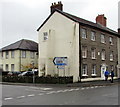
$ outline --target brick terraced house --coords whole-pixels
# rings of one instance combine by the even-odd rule
[[[63,11],[63,4],[60,2],[56,3],[52,3],[51,8],[51,13],[49,16],[37,30],[39,32],[38,36],[39,36],[39,76],[44,75],[42,74],[48,75],[55,76],[53,75],[66,76],[73,76],[73,82],[81,81],[79,80],[82,78],[91,78],[100,77],[104,79],[104,72],[107,70],[112,71],[110,70],[114,70],[115,76],[117,76],[118,53],[118,49],[117,40],[120,36],[117,32],[112,30],[107,27],[107,19],[104,14],[98,15],[96,18],[96,23],[83,19],[68,13],[64,12]],[[61,60],[62,62],[60,66],[60,64]]]

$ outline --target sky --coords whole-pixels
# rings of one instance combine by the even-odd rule
[[[23,39],[27,39],[32,40],[38,42],[38,34],[37,29],[44,21],[50,14],[50,7],[52,3],[60,1],[60,0],[0,0],[0,48],[1,48],[17,41]],[[95,22],[95,19],[98,14],[104,14],[107,19],[107,27],[115,31],[117,31],[118,27],[118,4],[119,0],[61,0],[62,4],[63,2],[63,11],[77,16],[84,19],[94,22]]]

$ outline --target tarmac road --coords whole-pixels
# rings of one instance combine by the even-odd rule
[[[118,85],[116,84],[112,85],[106,86],[99,85],[82,87],[61,87],[57,86],[57,87],[51,85],[47,86],[48,85],[38,86],[30,86],[12,85],[2,85],[2,105],[118,105]]]

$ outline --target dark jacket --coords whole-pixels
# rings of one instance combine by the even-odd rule
[[[111,71],[111,77],[114,77],[114,73],[115,72]]]

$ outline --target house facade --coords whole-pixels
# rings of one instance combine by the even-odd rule
[[[37,56],[38,50],[38,44],[36,42],[28,40],[23,39],[21,40],[9,45],[10,46],[7,46],[1,49],[0,54],[0,63],[1,67],[3,70],[4,71],[24,71],[30,69],[28,68],[36,67],[37,69],[38,65],[38,54]]]
[[[118,56],[117,41],[118,33],[106,27],[107,22],[107,18],[103,15],[98,15],[96,18],[96,23],[91,22],[65,12],[64,13],[62,8],[63,6],[62,2],[58,2],[58,4],[54,3],[55,4],[52,3],[51,9],[51,13],[50,15],[38,29],[39,35],[38,33],[39,39],[39,72],[39,76],[43,75],[50,75],[54,76],[56,74],[60,76],[73,76],[73,81],[76,82],[81,80],[79,79],[85,78],[100,77],[104,79],[104,72],[107,70],[112,71],[110,70],[114,70],[115,76],[117,76],[117,66]],[[63,62],[60,64],[61,60]]]

